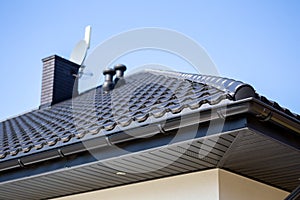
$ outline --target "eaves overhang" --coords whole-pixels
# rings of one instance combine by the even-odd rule
[[[26,197],[33,199],[48,198],[105,188],[185,173],[213,168],[223,168],[291,192],[299,184],[300,152],[300,125],[299,121],[254,98],[249,98],[225,104],[209,107],[198,112],[190,112],[162,121],[157,121],[124,131],[118,131],[99,137],[87,139],[83,142],[41,152],[27,156],[6,160],[0,163],[0,192],[6,199],[20,199]],[[214,122],[214,126],[222,126],[221,130],[210,131],[208,135],[207,133],[210,122]]]

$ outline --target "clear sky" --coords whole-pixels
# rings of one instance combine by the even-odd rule
[[[0,103],[0,120],[38,107],[40,99],[42,67],[41,59],[48,56],[55,54],[68,58],[74,46],[84,36],[84,29],[87,24],[92,26],[92,37],[91,50],[108,38],[119,33],[136,28],[149,27],[158,27],[176,30],[192,38],[204,47],[215,63],[221,76],[229,77],[251,84],[257,92],[273,100],[299,114],[300,110],[299,98],[300,94],[300,2],[287,0],[277,1],[202,1],[198,0],[172,1],[153,0],[149,1],[96,1],[63,0],[33,1],[1,0],[0,5],[0,45],[1,74],[0,85],[1,96]]]

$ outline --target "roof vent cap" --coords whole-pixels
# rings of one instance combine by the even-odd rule
[[[127,69],[125,65],[123,64],[118,64],[114,66],[114,70],[116,71],[116,77],[114,81],[115,82],[115,86],[118,87],[125,84],[124,73],[126,70]]]
[[[105,80],[102,87],[104,88],[102,89],[106,92],[113,90],[114,86],[113,77],[116,73],[116,71],[114,69],[108,68],[103,71],[103,75],[105,76]]]

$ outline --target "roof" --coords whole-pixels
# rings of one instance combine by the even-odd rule
[[[214,105],[225,99],[232,101],[236,100],[234,96],[240,87],[244,87],[249,85],[231,79],[209,76],[204,76],[184,73],[151,71],[138,74],[126,78],[127,84],[120,88],[115,89],[112,93],[104,93],[101,87],[91,90],[75,98],[57,104],[48,109],[36,110],[27,113],[1,122],[0,129],[2,137],[0,141],[0,160],[12,158],[19,154],[26,155],[41,150],[60,146],[79,141],[87,135],[95,135],[108,134],[120,128],[124,128],[133,123],[138,126],[149,118],[153,117],[157,119],[163,117],[167,113],[173,114],[180,113],[183,109],[188,108],[192,110],[198,109],[204,104]],[[300,120],[300,116],[295,114],[262,96],[255,96],[266,103],[296,119]]]
[[[171,72],[148,71],[130,76],[126,78],[127,84],[114,90],[110,93],[104,93],[101,86],[95,89],[89,91],[73,99],[68,100],[45,109],[35,110],[14,118],[9,119],[0,123],[1,137],[0,159],[3,160],[13,158],[20,154],[25,155],[41,150],[58,147],[64,145],[80,141],[88,135],[92,135],[97,136],[103,134],[109,134],[118,130],[118,128],[125,128],[132,124],[139,126],[150,118],[160,119],[167,116],[165,114],[174,114],[182,112],[186,108],[193,110],[198,109],[205,104],[214,105],[225,99],[233,101],[235,93],[239,87],[247,85],[241,82],[229,79],[181,73]]]
[[[93,171],[98,169],[107,175],[95,178],[95,187],[82,186],[72,191],[65,185],[66,190],[59,194],[40,194],[45,198],[102,188],[185,172],[216,167],[221,167],[245,175],[290,191],[294,188],[297,181],[286,182],[286,178],[281,176],[282,168],[290,169],[290,176],[300,176],[299,172],[300,163],[299,156],[300,116],[256,93],[252,86],[232,79],[194,74],[153,70],[149,70],[126,76],[126,84],[122,85],[107,93],[103,91],[101,86],[86,92],[72,99],[54,105],[48,108],[39,109],[4,121],[0,123],[1,136],[0,141],[0,171],[24,168],[25,172],[20,176],[16,170],[0,179],[3,183],[1,193],[6,194],[12,187],[10,181],[19,179],[25,176],[41,174],[43,170],[37,170],[27,175],[29,168],[23,167],[53,159],[65,158],[70,155],[77,154],[81,156],[82,148],[103,148],[118,143],[131,150],[126,152],[126,158],[121,157],[124,153],[119,154],[113,152],[109,154],[103,149],[96,153],[106,162],[117,162],[112,165],[120,168],[120,162],[122,167],[139,163],[139,157],[151,166],[168,160],[162,154],[170,153],[175,155],[182,147],[192,143],[194,153],[204,149],[203,144],[216,140],[216,146],[211,147],[212,152],[202,159],[190,156],[189,152],[183,152],[183,157],[164,169],[153,174],[142,174],[127,179],[117,178],[120,182],[108,179],[108,171],[114,171],[105,167],[102,162],[93,164],[73,171],[81,174],[76,181],[84,181],[84,176],[90,176],[86,168]],[[179,125],[185,128],[197,124],[206,123],[217,118],[227,117],[223,122],[224,126],[219,132],[225,133],[216,139],[209,135],[207,139],[201,128],[197,129],[197,133],[190,138],[188,128],[185,134],[180,135],[176,146],[167,146],[170,137],[167,133],[177,130]],[[51,178],[55,183],[52,188],[63,187],[55,181],[59,177],[71,177],[61,175],[71,173],[67,171],[56,175]],[[92,159],[83,154],[79,164],[89,163]],[[144,151],[156,147],[160,147],[160,151],[154,154]],[[59,169],[51,167],[49,163],[44,163],[42,167],[48,166],[47,172]],[[273,162],[284,162],[281,167],[273,168]],[[264,171],[271,168],[274,173],[267,176]],[[72,157],[71,165],[77,166],[76,157]],[[35,175],[30,182],[42,182]],[[97,182],[106,181],[101,188]],[[216,116],[212,116],[212,109],[216,109]],[[142,152],[138,156],[129,152]],[[116,157],[117,161],[104,160]],[[265,156],[269,156],[269,161],[265,162]],[[33,184],[31,189],[36,188],[37,184]],[[248,118],[249,113],[255,120]],[[283,151],[285,155],[278,155]],[[274,129],[274,124],[279,127]],[[31,192],[28,197],[33,197]],[[261,155],[255,152],[259,150]]]

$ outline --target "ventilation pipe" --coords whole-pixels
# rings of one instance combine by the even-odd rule
[[[102,89],[106,92],[110,92],[109,91],[113,90],[113,89],[115,85],[113,81],[113,77],[116,73],[114,69],[108,68],[109,69],[105,69],[103,72],[104,77],[105,75],[105,80],[102,87],[104,88]]]
[[[114,66],[114,70],[116,71],[116,77],[114,81],[115,85],[115,87],[118,87],[125,84],[124,73],[126,70],[127,69],[125,65],[123,64],[118,64]]]

